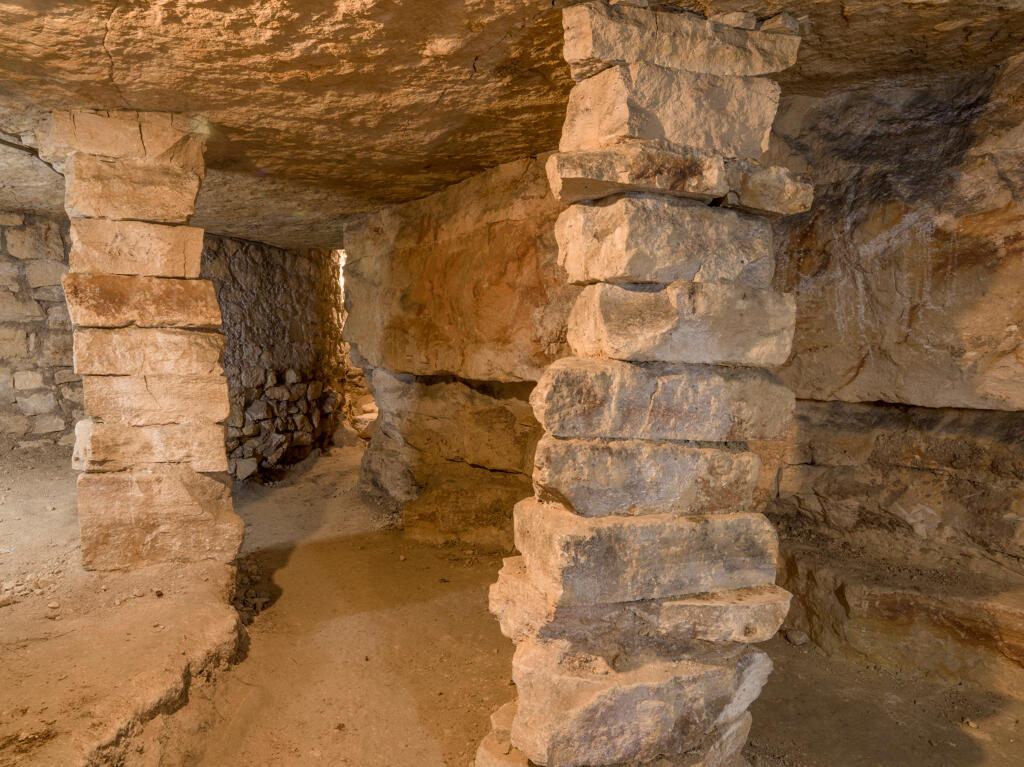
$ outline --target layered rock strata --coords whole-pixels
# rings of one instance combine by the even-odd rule
[[[86,419],[77,424],[74,463],[79,470],[78,499],[84,565],[90,569],[121,569],[166,561],[233,560],[241,540],[242,522],[233,511],[222,422],[229,416],[228,390],[222,367],[224,339],[219,330],[221,315],[212,284],[199,278],[202,231],[186,226],[204,173],[205,125],[200,121],[165,113],[107,112],[55,112],[39,135],[41,156],[64,172],[66,180],[65,206],[71,221],[70,271],[62,280],[74,331],[74,367],[83,380]]]
[[[770,223],[751,214],[779,214],[807,208],[811,190],[788,172],[756,166],[778,106],[778,86],[758,76],[792,65],[800,41],[778,23],[745,30],[682,13],[589,3],[565,10],[566,56],[578,81],[570,99],[560,152],[547,161],[552,188],[570,206],[556,224],[561,263],[580,291],[567,323],[571,355],[546,369],[530,399],[544,433],[535,457],[535,496],[515,506],[515,542],[522,556],[508,560],[491,592],[491,608],[517,646],[512,668],[519,700],[495,716],[493,731],[480,747],[476,766],[533,764],[554,767],[652,764],[727,767],[738,764],[751,720],[747,711],[771,671],[770,660],[750,644],[771,638],[787,613],[789,594],[774,585],[779,545],[771,522],[751,508],[760,462],[744,443],[782,441],[789,432],[795,398],[768,370],[789,356],[795,321],[794,299],[770,289],[773,267]]]

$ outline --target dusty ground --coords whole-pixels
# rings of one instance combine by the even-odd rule
[[[0,765],[73,765],[88,742],[115,742],[96,754],[96,763],[151,766],[194,765],[209,767],[344,764],[366,767],[466,767],[486,728],[489,711],[514,696],[509,678],[511,647],[486,611],[486,590],[500,566],[497,557],[410,543],[388,528],[355,491],[359,452],[350,448],[308,460],[277,485],[238,488],[238,506],[248,526],[242,565],[240,605],[264,608],[250,623],[242,661],[226,669],[217,654],[177,661],[185,647],[214,646],[224,655],[224,614],[204,609],[218,586],[216,574],[200,589],[191,575],[156,570],[132,578],[83,575],[77,559],[72,476],[65,451],[3,456],[0,470],[0,586],[14,579],[34,584],[15,604],[0,608]],[[777,668],[755,709],[755,725],[747,755],[753,767],[1009,767],[1024,764],[1024,704],[962,686],[901,679],[776,639],[766,646]]]

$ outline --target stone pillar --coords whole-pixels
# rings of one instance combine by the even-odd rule
[[[552,188],[568,207],[556,224],[561,260],[572,282],[584,286],[569,320],[568,339],[574,356],[557,361],[545,372],[530,401],[545,431],[535,456],[535,496],[515,508],[515,540],[521,556],[507,560],[491,593],[491,608],[517,646],[512,669],[519,699],[493,715],[493,730],[480,747],[475,767],[534,764],[555,767],[635,765],[739,766],[751,719],[748,711],[772,669],[768,656],[750,645],[771,638],[785,618],[791,595],[774,585],[778,539],[769,521],[751,508],[760,463],[745,442],[784,439],[792,417],[795,397],[768,369],[787,360],[794,330],[795,300],[770,288],[774,267],[770,221],[763,217],[809,208],[812,190],[782,169],[759,167],[778,104],[779,87],[761,76],[793,65],[799,43],[788,15],[761,22],[744,13],[708,20],[692,14],[590,2],[564,10],[565,54],[575,78],[560,148],[547,165]]]
[[[166,113],[54,112],[39,133],[40,155],[64,173],[66,181],[65,207],[71,222],[70,272],[62,280],[74,331],[74,370],[82,376],[87,419],[77,423],[73,465],[79,470],[78,503],[84,566],[89,569],[122,569],[163,562],[232,561],[241,542],[242,523],[233,510],[222,423],[229,413],[228,391],[222,368],[224,339],[219,330],[221,314],[211,282],[198,279],[204,231],[187,225],[204,172],[205,122]]]

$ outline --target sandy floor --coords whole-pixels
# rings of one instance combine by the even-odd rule
[[[209,767],[345,764],[366,767],[466,767],[486,730],[489,712],[514,695],[509,679],[511,648],[486,610],[486,592],[499,567],[499,559],[453,548],[434,548],[409,542],[382,523],[355,491],[360,451],[347,448],[308,461],[275,487],[239,487],[236,498],[248,529],[240,576],[243,602],[264,607],[249,626],[244,658],[236,665],[197,678],[153,720],[124,734],[115,753],[120,765],[201,765]],[[888,674],[824,656],[812,646],[794,647],[777,638],[766,646],[777,668],[755,709],[755,727],[746,754],[754,767],[1017,767],[1024,763],[1024,704],[965,687],[900,680]],[[48,609],[78,577],[73,510],[73,477],[62,454],[0,464],[0,559],[0,580],[35,574],[39,590],[0,610],[0,639],[17,611],[23,642],[0,645],[0,727],[20,705],[5,686],[15,664],[20,695],[36,681],[43,732],[62,733],[76,717],[59,669],[34,668],[32,628],[45,632],[103,608],[111,615],[137,615],[111,603],[133,595],[118,584],[93,606],[60,607],[61,622],[47,617]],[[72,764],[67,761],[27,760],[16,756],[17,737],[6,745],[0,733],[0,764]],[[101,714],[111,702],[134,692],[110,683],[107,697],[82,705]],[[62,632],[63,652],[91,653],[81,634]],[[164,606],[148,593],[124,603]],[[60,701],[55,717],[45,700]],[[167,651],[167,644],[153,644],[149,652]]]

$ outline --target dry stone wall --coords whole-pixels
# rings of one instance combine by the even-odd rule
[[[1024,663],[1018,640],[1024,621],[1020,444],[1024,438],[1024,316],[1021,230],[1024,194],[1024,57],[1018,56],[990,70],[917,82],[892,80],[815,97],[784,97],[768,157],[813,177],[817,192],[812,210],[776,222],[776,288],[796,293],[797,315],[793,354],[779,373],[799,397],[797,422],[786,448],[757,446],[767,467],[757,494],[781,532],[783,584],[795,594],[792,622],[823,647],[902,671],[990,681],[1021,679]]]
[[[70,240],[66,222],[18,212],[0,212],[0,231],[3,239],[0,251],[0,435],[22,446],[38,442],[69,441],[75,422],[82,416],[83,396],[80,378],[73,370],[70,318],[68,314],[60,281],[67,269]]]
[[[491,609],[517,646],[512,665],[518,699],[494,714],[492,732],[479,747],[475,767],[537,764],[552,767],[653,764],[728,767],[737,764],[752,721],[748,710],[771,671],[770,659],[750,645],[771,637],[783,622],[791,596],[775,585],[779,541],[771,522],[752,508],[760,461],[747,442],[784,444],[793,417],[794,396],[768,369],[785,361],[791,349],[796,313],[794,297],[772,290],[771,227],[753,214],[801,211],[810,201],[810,187],[784,169],[759,166],[778,103],[779,87],[761,76],[793,65],[799,44],[784,16],[761,25],[747,13],[708,20],[693,14],[590,2],[564,9],[565,56],[578,83],[571,94],[559,152],[547,161],[551,187],[569,207],[557,222],[559,258],[581,290],[567,321],[570,354],[547,367],[530,399],[544,433],[535,457],[535,496],[518,503],[514,512],[515,543],[522,556],[507,559],[491,594]]]
[[[543,159],[526,159],[503,165],[421,200],[380,211],[349,226],[346,231],[345,293],[348,316],[343,333],[355,362],[366,370],[366,381],[381,412],[363,462],[363,487],[387,507],[401,512],[407,533],[433,541],[461,540],[490,548],[511,549],[511,510],[515,502],[531,494],[531,458],[541,431],[527,401],[535,382],[549,362],[567,353],[566,334],[567,315],[579,288],[568,284],[559,261],[553,226],[563,206],[553,197],[546,180]]]
[[[342,310],[339,253],[327,250],[289,251],[267,245],[228,238],[207,236],[204,243],[201,275],[213,282],[223,319],[225,339],[224,371],[228,381],[231,410],[226,421],[226,442],[231,473],[239,479],[252,478],[305,457],[313,449],[330,441],[342,405],[348,368],[341,338]]]

